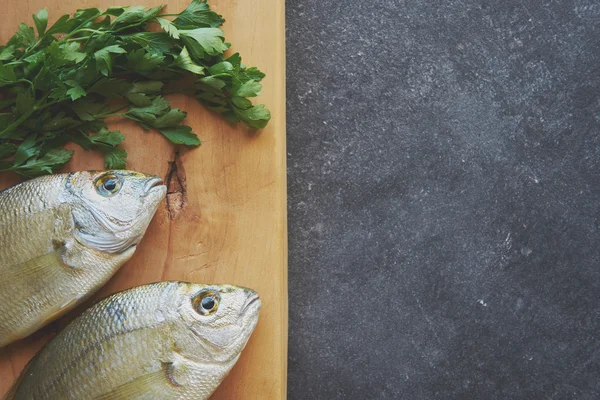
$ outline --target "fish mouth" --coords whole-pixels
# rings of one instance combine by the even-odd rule
[[[261,302],[260,298],[258,294],[255,294],[249,299],[242,309],[240,313],[240,315],[245,315],[254,305],[258,310],[261,306]]]
[[[161,187],[164,187],[162,178],[158,177],[153,177],[146,182],[144,186],[144,193],[146,194],[150,193],[154,189]]]

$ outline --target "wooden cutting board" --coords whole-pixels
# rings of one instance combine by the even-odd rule
[[[155,132],[145,133],[131,123],[112,121],[111,128],[120,129],[127,137],[124,146],[129,154],[128,168],[171,179],[171,211],[165,202],[158,211],[135,255],[93,299],[97,299],[111,293],[137,285],[164,280],[183,280],[205,283],[232,283],[254,288],[261,296],[263,304],[258,325],[238,363],[211,399],[284,399],[286,395],[287,347],[287,242],[286,219],[285,86],[284,0],[210,0],[209,4],[226,19],[224,28],[226,40],[232,44],[232,52],[240,52],[246,65],[257,66],[267,74],[259,101],[270,109],[273,117],[267,128],[257,133],[240,126],[231,126],[190,98],[172,96],[173,106],[189,111],[186,123],[192,126],[203,142],[202,146],[194,150],[177,149]],[[32,25],[31,14],[48,6],[51,23],[63,14],[71,13],[80,8],[135,4],[150,6],[166,3],[168,13],[181,12],[190,2],[186,0],[61,0],[5,0],[0,11],[0,43],[6,43],[21,21]],[[47,340],[71,318],[88,306],[89,302],[61,320],[26,339],[0,350],[0,394],[4,394],[24,365]],[[102,159],[95,154],[78,150],[66,170],[102,169]],[[15,176],[0,176],[0,190],[19,181]]]

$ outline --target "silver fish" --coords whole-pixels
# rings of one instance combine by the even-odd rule
[[[0,347],[30,334],[75,306],[104,284],[133,254],[166,191],[160,178],[131,171],[90,171],[47,176],[27,181],[0,192]]]
[[[108,297],[84,312],[54,338],[31,360],[4,400],[97,399],[158,399],[203,400],[209,397],[233,367],[257,324],[261,302],[257,293],[249,289],[227,285],[205,285],[182,282],[163,282],[136,287]]]

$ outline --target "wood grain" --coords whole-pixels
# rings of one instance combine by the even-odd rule
[[[165,203],[159,210],[135,255],[93,299],[133,286],[163,280],[183,280],[207,283],[232,283],[254,288],[260,293],[263,303],[259,323],[239,362],[211,399],[284,399],[286,394],[287,350],[287,259],[285,145],[285,81],[284,0],[210,0],[212,7],[227,19],[223,28],[227,41],[233,44],[231,51],[240,51],[245,65],[256,65],[267,74],[262,95],[257,99],[271,110],[272,120],[266,129],[258,133],[236,126],[231,126],[215,115],[208,112],[193,99],[182,97],[171,97],[173,105],[189,111],[187,122],[202,139],[204,145],[194,150],[180,149],[178,164],[180,176],[185,176],[186,199],[184,209],[170,216]],[[63,14],[72,13],[79,8],[134,4],[152,6],[164,3],[158,0],[65,0],[61,1],[35,0],[5,0],[0,15],[0,42],[5,43],[23,20],[31,25],[31,13],[48,6],[51,23]],[[126,134],[125,147],[129,154],[128,168],[166,177],[177,150],[155,132],[145,133],[128,122],[112,121],[110,127],[120,129]],[[83,310],[88,303],[63,319],[26,339],[0,350],[0,393],[4,393],[25,364],[35,353],[67,320]],[[102,160],[97,155],[78,149],[67,170],[102,169]],[[187,6],[188,0],[167,1],[169,12],[179,12]],[[0,189],[16,183],[19,178],[0,175]]]

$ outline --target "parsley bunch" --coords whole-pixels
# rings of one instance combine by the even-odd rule
[[[187,112],[171,108],[163,94],[179,92],[190,94],[209,109],[222,115],[231,122],[241,122],[252,128],[264,128],[271,116],[263,105],[253,105],[249,98],[257,96],[261,89],[260,81],[265,75],[254,67],[246,67],[237,53],[225,59],[224,53],[231,45],[224,41],[221,16],[211,10],[205,0],[195,0],[180,14],[161,14],[163,7],[146,8],[142,6],[115,7],[102,11],[96,8],[78,10],[73,16],[65,15],[49,28],[46,8],[33,15],[35,29],[23,23],[5,46],[0,46],[0,172],[13,171],[25,177],[32,177],[49,173],[65,164],[74,153],[61,147],[66,143],[73,141],[85,149],[99,150],[103,153],[106,168],[124,168],[127,155],[118,145],[126,138],[118,131],[110,131],[104,121],[107,117],[120,116],[134,121],[146,130],[155,129],[175,144],[197,146],[201,143],[190,127],[182,124]],[[153,30],[146,29],[153,24],[157,27]]]

